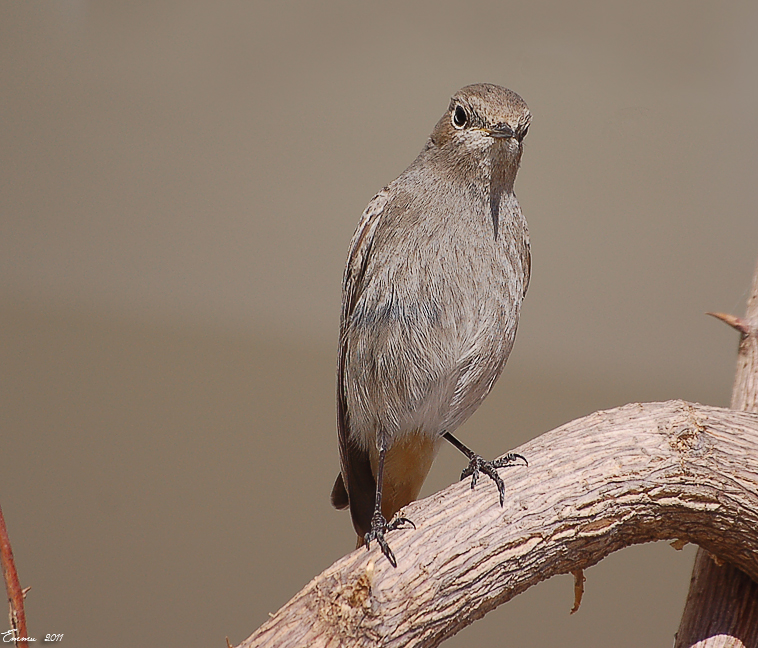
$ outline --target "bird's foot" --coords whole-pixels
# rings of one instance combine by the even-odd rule
[[[497,469],[516,465],[518,460],[522,460],[528,467],[528,461],[521,455],[514,453],[509,453],[498,459],[492,461],[484,460],[480,455],[475,455],[470,461],[469,466],[462,471],[461,476],[461,480],[471,476],[471,489],[473,490],[478,480],[480,472],[494,481],[499,491],[499,497],[501,508],[504,504],[505,487],[503,481],[497,472]]]
[[[395,517],[388,523],[380,511],[376,510],[371,521],[371,528],[369,532],[365,534],[364,540],[367,550],[370,548],[370,541],[376,540],[382,551],[393,567],[397,567],[396,559],[385,538],[385,533],[400,528],[407,524],[416,529],[415,524],[407,518],[403,517]]]

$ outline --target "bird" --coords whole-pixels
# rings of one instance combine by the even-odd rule
[[[331,494],[332,505],[338,509],[349,508],[359,547],[376,541],[391,565],[398,564],[385,536],[391,529],[416,527],[410,519],[394,516],[417,496],[444,439],[450,442],[470,460],[460,479],[470,477],[473,490],[481,473],[494,480],[503,506],[504,484],[496,469],[527,462],[523,456],[510,453],[493,462],[482,459],[452,434],[478,408],[502,372],[515,340],[522,302],[528,288],[531,265],[528,227],[513,190],[532,116],[524,100],[512,90],[493,84],[481,83],[464,87],[454,94],[419,155],[402,174],[384,188],[368,203],[350,243],[343,281],[337,368],[337,424],[341,467]]]

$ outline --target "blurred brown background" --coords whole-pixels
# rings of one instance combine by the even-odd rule
[[[333,393],[341,275],[349,238],[368,199],[412,162],[455,89],[483,80],[509,86],[524,97],[535,115],[516,188],[532,232],[533,278],[514,352],[500,384],[459,436],[485,456],[493,456],[573,417],[636,400],[686,399],[728,405],[737,339],[732,331],[702,314],[709,309],[742,313],[758,251],[758,40],[755,2],[388,2],[374,8],[351,2],[88,2],[84,0],[25,1],[0,4],[0,275],[0,493],[23,584],[32,586],[27,609],[32,637],[61,632],[68,646],[174,645],[208,647],[240,642],[308,580],[354,546],[349,516],[332,510],[327,499],[338,468]],[[587,592],[580,612],[569,617],[573,594],[569,576],[544,583],[487,616],[446,644],[602,646],[671,645],[688,583],[693,547],[678,553],[663,543],[626,549],[587,571]],[[427,494],[456,480],[464,459],[445,448],[425,488]]]

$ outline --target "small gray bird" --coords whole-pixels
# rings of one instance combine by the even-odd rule
[[[511,454],[491,463],[473,452],[451,435],[480,405],[503,370],[515,339],[521,304],[530,278],[530,251],[527,225],[513,190],[531,115],[524,101],[513,91],[491,84],[475,84],[457,91],[417,159],[395,180],[373,197],[363,214],[351,242],[344,276],[337,379],[338,426],[341,470],[330,497],[337,509],[349,508],[360,545],[376,540],[393,567],[396,560],[385,538],[385,532],[413,522],[392,516],[417,496],[444,438],[465,454],[470,462],[460,478],[471,476],[473,489],[480,471],[496,482],[503,505],[504,485],[496,469],[511,465],[523,456]]]

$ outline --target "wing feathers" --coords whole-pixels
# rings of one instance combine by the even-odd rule
[[[361,538],[369,529],[374,506],[376,485],[367,451],[360,448],[351,437],[351,431],[345,391],[345,364],[347,352],[347,332],[352,314],[362,291],[364,277],[376,228],[388,199],[386,188],[373,198],[364,212],[351,242],[343,282],[343,306],[341,320],[338,365],[338,385],[337,394],[338,428],[341,470],[332,491],[331,502],[337,508],[345,508],[349,505],[355,530]]]

